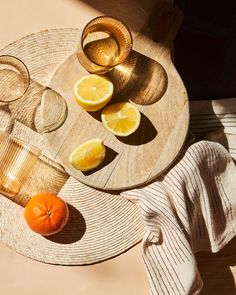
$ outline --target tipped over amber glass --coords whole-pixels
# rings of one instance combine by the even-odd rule
[[[85,27],[82,33],[81,40],[77,55],[79,60],[81,64],[88,72],[93,73],[102,74],[107,72],[113,69],[117,65],[123,62],[128,56],[132,49],[132,36],[130,31],[128,27],[120,20],[116,18],[109,16],[102,16],[94,19],[89,22]]]

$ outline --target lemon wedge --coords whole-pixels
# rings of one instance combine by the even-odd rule
[[[69,157],[69,161],[72,165],[75,168],[82,171],[88,171],[94,168],[95,168],[101,164],[105,157],[106,152],[105,147],[102,140],[98,139],[93,139],[88,141],[87,141],[79,146],[73,151],[72,152]]]
[[[93,74],[84,76],[77,81],[74,86],[74,95],[78,104],[86,110],[91,112],[96,111],[101,109],[111,100],[113,93],[114,89],[113,84],[110,80],[105,77]]]
[[[106,107],[102,112],[101,118],[103,123],[107,130],[118,136],[128,136],[137,130],[140,124],[141,119],[141,115],[137,108],[133,105],[131,103],[125,102],[119,102],[121,103],[116,103]]]

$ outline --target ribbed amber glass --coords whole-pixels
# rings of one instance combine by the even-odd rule
[[[13,56],[7,55],[1,55],[0,58],[0,102],[11,102],[16,100],[22,97],[26,92],[29,86],[30,82],[30,77],[29,72],[25,64],[19,59]]]
[[[26,181],[40,154],[40,150],[39,149],[20,140],[12,136],[7,133],[0,132],[0,193],[10,197],[17,195],[22,185]]]
[[[127,26],[120,20],[113,17],[107,16],[102,16],[94,19],[87,24],[82,33],[80,46],[78,52],[78,57],[80,62],[85,69],[92,73],[104,73],[109,71],[117,65],[121,63],[126,59],[130,52],[132,48],[132,36]]]

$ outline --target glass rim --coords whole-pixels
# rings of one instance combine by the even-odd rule
[[[24,148],[39,157],[41,154],[41,150],[37,147],[27,142],[26,142],[22,139],[18,138],[11,134],[7,132],[1,131],[0,129],[0,134],[2,135],[10,141],[12,141],[17,143],[23,148]],[[0,141],[1,143],[1,139]]]
[[[118,62],[111,65],[113,66],[104,66],[97,63],[90,59],[85,53],[84,54],[88,60],[97,66],[104,68],[109,68],[114,67],[118,65],[124,61],[127,57],[131,51],[133,46],[133,38],[130,30],[126,24],[123,21],[116,17],[108,15],[100,15],[102,16],[98,16],[89,21],[83,29],[81,34],[80,45],[83,51],[84,52],[83,45],[83,40],[84,42],[83,36],[85,31],[92,22],[98,19],[104,19],[108,18],[113,19],[121,23],[126,29],[130,38],[130,42],[129,49],[123,58]]]
[[[21,98],[27,91],[29,87],[30,83],[30,74],[28,68],[24,62],[19,58],[15,56],[7,54],[2,54],[4,55],[0,55],[0,64],[4,64],[5,63],[1,63],[1,58],[8,58],[16,60],[22,65],[25,70],[25,71],[27,75],[27,85],[23,93],[18,97],[14,99],[5,101],[6,100],[1,100],[1,96],[0,98],[0,102],[7,103],[13,102]]]

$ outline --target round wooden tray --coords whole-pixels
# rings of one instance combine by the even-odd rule
[[[119,138],[108,132],[101,122],[101,112],[91,113],[87,112],[77,104],[73,96],[73,85],[79,78],[87,73],[80,64],[75,53],[65,60],[58,68],[51,80],[49,86],[60,93],[66,100],[68,107],[68,116],[64,124],[55,131],[44,134],[44,138],[52,155],[65,169],[71,175],[83,183],[96,188],[110,190],[121,190],[145,184],[158,176],[173,163],[184,144],[188,129],[189,118],[188,97],[182,81],[171,60],[172,41],[178,26],[179,14],[172,13],[171,18],[171,24],[165,38],[156,44],[148,37],[143,35],[135,36],[133,50],[127,61],[120,67],[116,68],[107,74],[115,86],[115,93],[111,102],[122,101],[130,101],[135,104],[142,114],[141,125],[134,134],[126,138]],[[103,140],[107,149],[107,155],[104,162],[96,169],[88,173],[84,173],[74,168],[69,162],[69,155],[76,147],[84,142],[94,138],[99,138]],[[155,103],[149,104],[155,98]]]

